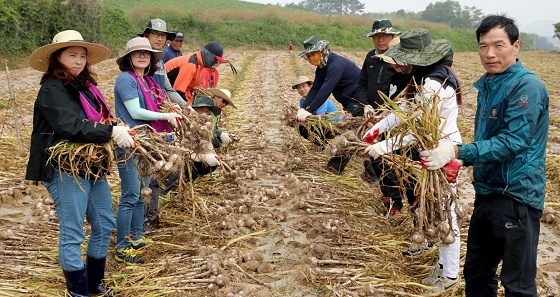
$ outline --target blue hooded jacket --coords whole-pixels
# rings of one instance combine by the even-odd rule
[[[546,186],[545,163],[549,121],[549,97],[546,87],[538,77],[523,67],[520,61],[518,61],[502,73],[490,75],[486,74],[473,85],[479,90],[478,97],[475,127],[475,141],[459,148],[459,158],[474,165],[474,179],[473,183],[476,193],[483,195],[500,194],[510,197],[523,204],[540,210],[544,209],[544,203]]]

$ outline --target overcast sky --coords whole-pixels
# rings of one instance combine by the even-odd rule
[[[544,20],[551,20],[555,23],[560,22],[560,0],[462,0],[457,0],[463,6],[474,6],[482,10],[483,14],[505,13],[512,18],[516,19],[520,28],[535,21]],[[365,3],[365,12],[392,12],[400,9],[417,12],[425,10],[426,6],[431,3],[440,2],[444,2],[445,0],[432,1],[428,0],[392,0],[388,1],[370,0],[360,0],[360,2]],[[302,0],[244,0],[250,2],[277,4],[297,3]]]

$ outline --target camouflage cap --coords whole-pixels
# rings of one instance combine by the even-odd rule
[[[301,57],[308,53],[319,51],[325,48],[330,43],[326,40],[321,40],[316,36],[314,35],[303,41],[304,50],[297,56]]]
[[[451,49],[451,42],[445,39],[433,40],[428,30],[421,28],[416,28],[404,32],[400,37],[400,43],[388,49],[384,54],[384,55],[392,58],[398,62],[420,66],[426,66],[431,65],[442,59]]]
[[[391,21],[386,19],[381,19],[383,20],[375,20],[372,26],[372,31],[364,35],[364,37],[371,37],[379,33],[392,34],[400,34],[401,32],[395,30],[392,25]]]
[[[209,96],[205,95],[196,95],[193,102],[192,107],[193,108],[209,107],[214,115],[219,115],[221,112],[220,108],[214,105],[214,102]]]

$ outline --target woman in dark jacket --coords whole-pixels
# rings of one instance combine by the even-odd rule
[[[30,64],[34,69],[45,72],[40,82],[41,86],[34,105],[33,129],[31,139],[30,157],[25,178],[37,182],[42,181],[53,198],[59,223],[59,259],[70,296],[86,296],[106,293],[106,288],[100,283],[104,277],[105,261],[112,231],[115,227],[110,188],[106,178],[107,173],[100,169],[90,174],[86,168],[80,169],[78,175],[65,171],[50,159],[49,148],[64,140],[77,143],[102,143],[114,140],[120,147],[132,147],[135,143],[129,134],[127,126],[112,126],[110,122],[112,116],[110,108],[97,87],[89,67],[109,57],[110,51],[104,46],[84,41],[80,33],[73,30],[59,32],[53,39],[53,42],[38,49],[30,56]],[[86,265],[83,260],[80,247],[85,238],[84,216],[91,225],[91,235],[88,243]]]

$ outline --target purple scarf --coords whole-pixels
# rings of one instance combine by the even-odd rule
[[[147,87],[145,84],[143,79],[138,76],[135,72],[129,70],[128,73],[135,78],[137,82],[140,87],[142,94],[144,98],[144,102],[147,110],[159,112],[158,107],[163,103],[166,98],[166,94],[160,87],[153,79],[150,75],[144,75],[143,77],[147,83]],[[158,132],[172,132],[169,126],[165,120],[154,120],[149,124]]]
[[[83,109],[85,113],[88,120],[105,124],[111,124],[111,120],[113,117],[110,108],[98,88],[93,84],[87,81],[87,86],[89,91],[94,95],[96,101],[102,109],[98,112],[90,103],[82,92],[79,92],[79,98]]]

